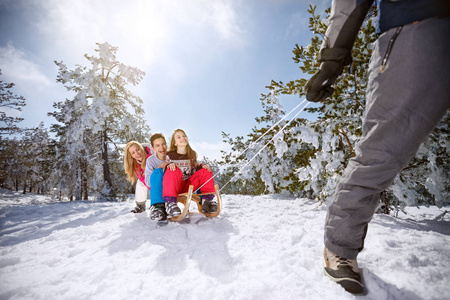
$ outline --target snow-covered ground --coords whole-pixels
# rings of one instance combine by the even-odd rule
[[[192,215],[185,221],[159,227],[149,219],[148,213],[134,214],[129,212],[134,206],[133,202],[97,202],[91,201],[55,202],[49,197],[0,190],[0,299],[284,299],[355,299],[322,274],[323,229],[326,207],[307,199],[296,199],[279,196],[224,196],[224,212],[216,219],[207,219],[200,215]],[[358,257],[369,293],[358,299],[450,299],[450,213],[442,216],[447,208],[411,208],[397,217],[376,214],[370,225],[365,249]]]

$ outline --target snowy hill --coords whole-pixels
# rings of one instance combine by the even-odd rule
[[[0,299],[284,299],[351,299],[355,298],[324,276],[322,271],[323,225],[327,208],[313,201],[275,196],[224,196],[224,211],[217,219],[207,219],[200,215],[192,215],[188,220],[159,227],[149,219],[148,213],[134,215],[129,212],[134,206],[133,202],[95,202],[91,201],[53,202],[49,197],[16,193],[0,189]],[[358,299],[450,299],[450,214],[442,215],[448,207],[442,208],[407,208],[407,215],[400,212],[398,218],[386,215],[376,215],[370,225],[365,249],[358,257],[369,293]]]

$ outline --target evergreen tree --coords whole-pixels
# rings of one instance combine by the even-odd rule
[[[16,136],[12,139],[2,140],[0,144],[2,156],[0,167],[0,185],[4,188],[12,188],[17,191],[22,188],[23,193],[31,192],[35,192],[43,194],[49,192],[51,186],[49,181],[50,177],[50,170],[53,158],[48,146],[49,140],[48,132],[42,121],[38,127],[24,130],[21,134]]]
[[[88,178],[92,178],[94,173],[93,167],[89,164],[88,157],[92,144],[91,145],[90,131],[86,129],[77,132],[83,135],[76,138],[71,138],[71,132],[76,131],[78,126],[82,126],[81,119],[81,114],[79,110],[74,109],[74,100],[66,100],[63,102],[54,103],[53,107],[58,110],[48,114],[53,117],[59,122],[51,125],[51,130],[55,135],[55,139],[51,141],[51,147],[55,156],[52,172],[52,182],[53,186],[57,187],[57,191],[71,200],[87,200],[89,191],[88,182]]]
[[[22,108],[26,105],[24,97],[13,94],[12,89],[14,87],[14,83],[6,83],[0,80],[0,186],[3,188],[8,188],[14,186],[18,191],[19,183],[20,182],[12,180],[14,176],[18,181],[19,177],[15,177],[16,171],[14,167],[18,158],[17,153],[19,141],[17,136],[12,138],[5,137],[7,135],[19,134],[22,130],[16,125],[24,119],[16,116],[12,114],[14,110],[18,111],[22,111]],[[2,75],[1,70],[0,71],[0,75]]]
[[[63,62],[55,62],[59,69],[57,81],[62,83],[68,90],[76,93],[75,98],[54,105],[59,111],[52,113],[63,125],[53,127],[53,131],[61,131],[57,147],[63,156],[67,156],[64,163],[70,166],[75,164],[78,171],[69,177],[76,177],[77,186],[83,185],[85,181],[87,170],[92,168],[93,172],[92,188],[101,198],[110,200],[115,199],[117,190],[113,182],[114,174],[111,173],[111,157],[116,160],[121,159],[117,152],[121,150],[118,144],[123,144],[130,140],[145,141],[150,129],[145,125],[142,99],[132,94],[127,88],[128,84],[137,85],[143,78],[144,72],[134,67],[128,66],[116,60],[117,47],[113,47],[107,43],[98,44],[97,56],[84,55],[91,65],[90,69],[78,65],[74,70],[69,70]],[[63,185],[67,185],[69,181],[63,180]]]
[[[21,122],[24,118],[7,115],[7,112],[13,110],[22,111],[22,107],[26,106],[25,101],[25,97],[21,96],[14,95],[11,90],[14,86],[14,83],[5,83],[0,80],[0,109],[1,107],[0,116],[0,138],[6,134],[11,134],[19,132],[20,128],[17,127],[16,123]],[[2,75],[1,70],[0,71],[0,75]]]
[[[20,140],[16,137],[11,139],[4,139],[0,138],[0,187],[3,188],[13,189],[18,191],[21,178],[18,168],[20,165],[19,161],[20,157]]]
[[[23,193],[29,192],[46,193],[49,191],[48,181],[50,174],[51,163],[53,158],[49,154],[49,138],[48,131],[43,122],[41,122],[39,126],[35,128],[27,129],[24,133],[24,135],[20,141],[20,148],[17,154],[19,154],[19,164],[17,167],[21,170],[20,175],[23,186]]]

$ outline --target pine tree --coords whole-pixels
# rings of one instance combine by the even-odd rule
[[[20,142],[18,138],[19,137],[15,137],[11,139],[4,139],[0,138],[0,187],[4,188],[13,189],[18,191],[21,178],[20,173],[18,169],[20,156]]]
[[[114,175],[111,171],[111,158],[119,159],[120,144],[123,144],[130,140],[145,141],[150,131],[144,120],[144,112],[142,108],[143,100],[132,94],[127,88],[128,84],[137,85],[143,78],[144,72],[134,67],[128,66],[116,60],[117,47],[113,47],[107,43],[98,44],[97,56],[84,55],[91,65],[90,69],[78,65],[74,70],[68,70],[64,62],[55,62],[59,69],[57,81],[65,85],[68,91],[76,92],[75,98],[54,105],[59,111],[53,113],[54,117],[65,125],[60,127],[56,126],[52,130],[61,131],[58,149],[71,158],[65,163],[77,165],[78,173],[70,175],[76,176],[78,185],[85,183],[86,169],[92,168],[94,179],[92,183],[92,187],[102,199],[114,200],[117,192],[113,182]]]
[[[17,127],[16,123],[21,122],[24,118],[7,115],[7,112],[13,110],[22,111],[22,107],[26,105],[24,96],[15,96],[11,90],[14,86],[14,83],[5,83],[0,80],[0,107],[3,111],[0,111],[0,125],[1,123],[0,132],[0,138],[6,134],[11,134],[15,133],[20,132],[20,128]],[[1,70],[0,71],[0,75],[2,75]]]
[[[21,180],[23,183],[23,193],[30,192],[45,193],[49,191],[48,181],[50,174],[51,163],[53,158],[49,154],[49,138],[48,131],[43,122],[41,122],[38,127],[27,129],[20,141],[20,148],[18,153],[19,157],[19,166],[17,166],[21,171]]]
[[[31,192],[35,192],[43,194],[49,192],[51,187],[50,182],[50,170],[53,158],[48,146],[49,140],[48,132],[42,121],[38,127],[26,129],[12,139],[2,140],[0,146],[2,155],[0,177],[0,183],[3,188],[14,188],[17,192],[21,186],[23,193]]]
[[[49,115],[54,117],[58,123],[51,125],[50,131],[54,133],[55,137],[50,144],[55,157],[51,175],[52,181],[52,185],[56,187],[58,192],[64,195],[71,200],[87,200],[89,191],[88,182],[88,177],[93,177],[94,172],[93,167],[88,161],[89,151],[92,147],[92,138],[88,129],[82,129],[81,114],[83,110],[74,108],[75,100],[66,100],[63,102],[54,103],[55,112],[49,113]],[[82,135],[74,137],[74,132]]]
[[[14,161],[17,160],[18,141],[18,136],[11,138],[5,136],[9,135],[20,134],[22,129],[17,126],[17,123],[21,122],[23,118],[17,116],[13,116],[12,113],[14,110],[18,111],[22,111],[22,108],[26,105],[24,97],[13,94],[12,89],[14,87],[14,83],[6,83],[0,80],[0,186],[6,188],[13,186],[18,190],[18,181],[12,182],[11,172],[16,173],[14,169]],[[0,75],[2,75],[1,70],[0,71]]]

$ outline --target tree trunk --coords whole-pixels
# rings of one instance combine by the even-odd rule
[[[82,194],[83,200],[88,200],[88,188],[87,169],[87,163],[83,158],[82,163],[81,171],[82,173],[82,188],[83,196]]]
[[[113,188],[109,166],[108,153],[107,134],[106,129],[105,129],[102,134],[102,162],[103,166],[104,184],[103,195],[101,195],[107,199],[105,200],[114,200],[114,193]]]
[[[79,165],[76,172],[76,177],[75,194],[75,200],[81,200],[82,198],[82,193],[81,176],[81,161],[82,159],[80,157],[79,161]]]

